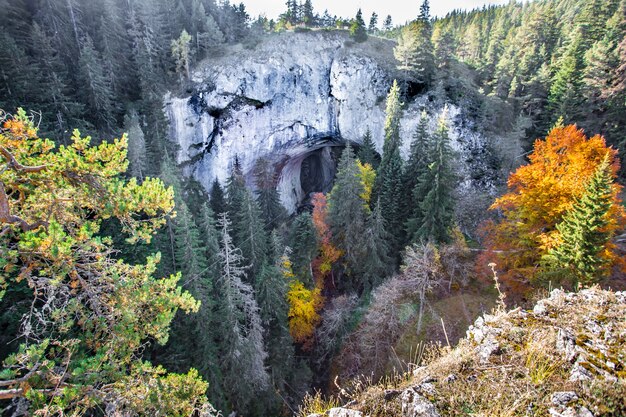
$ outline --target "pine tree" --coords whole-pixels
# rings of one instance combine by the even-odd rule
[[[227,206],[225,198],[224,192],[217,178],[213,182],[210,194],[209,201],[210,206],[214,214],[218,216],[227,211]]]
[[[307,212],[303,212],[296,217],[293,222],[293,226],[291,227],[290,246],[292,248],[291,257],[293,265],[293,270],[299,280],[311,287],[313,283],[312,263],[318,253],[318,249],[317,234],[313,223],[311,214]]]
[[[261,216],[261,211],[250,190],[243,188],[241,202],[239,209],[235,214],[235,220],[233,223],[234,235],[235,241],[240,249],[245,261],[250,266],[249,279],[254,280],[261,267],[266,260],[266,255],[268,251],[268,237],[264,227],[264,222]]]
[[[556,225],[559,235],[560,244],[551,250],[547,257],[555,267],[566,271],[572,275],[574,283],[589,285],[598,281],[602,276],[608,272],[607,267],[612,261],[606,257],[606,249],[612,237],[613,232],[607,232],[606,228],[611,220],[608,215],[613,206],[614,184],[608,154],[587,184],[581,197],[563,217],[562,222]]]
[[[372,33],[372,34],[377,32],[378,28],[378,16],[376,12],[373,12],[370,18],[368,29],[369,32]]]
[[[236,157],[231,170],[231,174],[227,180],[226,187],[226,209],[230,219],[235,220],[238,213],[240,212],[244,195],[246,191],[246,187],[241,166],[237,157]]]
[[[392,30],[393,28],[392,19],[391,15],[387,15],[384,21],[383,26],[383,30],[386,32],[388,32]]]
[[[364,257],[363,246],[361,240],[364,233],[369,209],[361,196],[365,191],[360,179],[360,172],[351,146],[349,144],[344,150],[338,164],[335,184],[328,198],[328,219],[335,245],[344,252],[344,258],[350,272],[359,271]]]
[[[357,154],[358,159],[360,160],[362,164],[369,164],[372,168],[377,169],[380,163],[380,157],[377,152],[374,145],[370,129],[368,128],[363,138],[363,142],[359,148]]]
[[[353,40],[357,42],[365,42],[368,36],[367,31],[364,20],[363,21],[362,13],[361,9],[359,9],[354,20],[352,22],[350,28],[350,35]]]
[[[428,0],[425,0],[420,7],[420,14],[417,20],[404,27],[401,32],[398,40],[398,44],[394,49],[394,54],[396,58],[400,62],[399,69],[409,72],[413,76],[417,82],[427,85],[431,84],[435,74],[434,50],[432,42],[432,25],[430,19]]]
[[[287,301],[288,282],[284,278],[279,266],[275,264],[265,263],[262,267],[255,285],[256,296],[260,309],[261,318],[265,331],[264,338],[268,355],[266,362],[270,374],[272,390],[268,390],[263,401],[270,409],[280,409],[283,404],[282,398],[288,397],[290,377],[294,374],[296,365],[296,354],[292,338],[289,332],[288,316],[289,308]],[[281,262],[279,257],[275,262]],[[273,413],[279,415],[279,410]]]
[[[311,0],[305,0],[302,6],[302,21],[307,27],[311,27],[316,26],[317,23],[315,17]]]
[[[94,46],[93,42],[87,34],[81,42],[80,57],[79,61],[80,77],[85,86],[84,90],[90,112],[90,117],[98,127],[111,131],[116,125],[115,116],[115,101],[113,92],[110,84],[110,80],[105,75],[103,71],[104,66],[101,58]]]
[[[374,190],[373,198],[380,201],[380,208],[392,238],[391,243],[392,253],[399,253],[404,239],[404,230],[403,206],[406,196],[402,185],[403,179],[403,161],[400,154],[401,141],[400,134],[400,120],[402,109],[398,84],[395,80],[387,99],[387,105],[385,127],[385,139],[383,150],[382,160],[378,168]]]
[[[146,153],[146,145],[144,133],[140,124],[139,116],[135,110],[131,110],[124,118],[124,128],[128,136],[128,149],[129,171],[132,176],[141,180],[145,178],[147,162]]]
[[[429,156],[432,152],[430,148],[431,141],[428,126],[429,121],[428,116],[424,110],[421,115],[419,123],[413,136],[413,140],[410,147],[410,152],[404,176],[404,188],[409,195],[410,202],[407,206],[407,214],[405,228],[407,232],[407,236],[411,243],[416,243],[416,233],[422,223],[424,216],[421,206],[425,196],[425,190],[421,189],[429,184],[419,184],[420,179],[424,177],[431,170],[429,166],[431,162]]]
[[[563,116],[565,123],[572,123],[576,121],[580,99],[579,91],[581,83],[583,61],[582,60],[582,55],[581,34],[578,32],[573,34],[569,44],[564,54],[559,61],[557,65],[557,69],[551,84],[548,106],[550,112],[555,120]]]
[[[188,80],[190,76],[191,49],[190,46],[192,38],[185,29],[183,30],[178,38],[171,41],[171,46],[172,56],[176,64],[176,72],[179,73],[181,82],[185,76]]]
[[[36,90],[37,100],[41,103],[38,107],[42,110],[42,124],[40,128],[46,132],[54,131],[58,137],[67,136],[70,126],[77,128],[84,124],[78,120],[85,107],[77,101],[71,99],[68,86],[67,73],[60,56],[53,46],[51,40],[42,27],[35,23],[32,28],[30,37],[33,47],[34,65],[37,70],[37,86],[30,89]],[[5,76],[9,65],[3,64],[2,72]],[[17,80],[19,85],[19,78],[13,78],[12,82]]]
[[[361,268],[361,274],[363,287],[365,291],[370,291],[382,282],[395,268],[393,256],[391,255],[389,242],[391,239],[386,229],[384,219],[382,215],[379,202],[370,214],[367,220],[366,228],[362,243],[365,249],[365,254]]]
[[[253,296],[254,291],[252,287],[245,283],[246,274],[241,251],[234,246],[230,234],[230,221],[224,212],[218,222],[221,233],[221,250],[219,254],[221,269],[221,275],[218,281],[218,293],[221,301],[218,307],[220,338],[220,362],[225,390],[233,408],[239,413],[246,414],[251,400],[269,387],[269,376],[263,363],[267,357],[263,339],[263,332],[259,308]]]
[[[439,121],[439,126],[433,137],[433,143],[431,152],[429,156],[429,169],[419,179],[419,187],[424,193],[420,207],[422,214],[422,220],[419,228],[412,239],[427,242],[443,243],[449,241],[449,233],[453,223],[454,205],[453,197],[454,183],[454,175],[451,168],[452,151],[450,147],[448,129],[446,117],[447,113],[445,110]]]
[[[270,231],[276,228],[281,224],[287,216],[287,212],[280,202],[280,196],[276,188],[276,176],[273,167],[267,159],[261,158],[256,163],[254,175],[257,189],[256,191],[257,201],[260,207],[266,230]]]

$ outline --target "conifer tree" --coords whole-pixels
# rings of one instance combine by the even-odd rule
[[[430,85],[434,77],[435,71],[434,50],[432,42],[432,25],[430,19],[429,5],[428,0],[424,0],[420,8],[420,14],[417,20],[404,27],[401,32],[398,40],[398,44],[394,49],[394,54],[396,58],[400,62],[399,69],[409,72],[413,76],[417,82],[427,85]]]
[[[318,249],[317,234],[313,222],[311,214],[307,212],[303,212],[294,219],[290,240],[292,265],[293,270],[299,280],[309,286],[313,284],[312,263],[318,253]]]
[[[217,286],[220,303],[217,310],[219,316],[220,346],[220,362],[223,378],[223,383],[232,408],[239,413],[247,414],[250,401],[269,387],[269,376],[264,365],[267,354],[263,339],[263,332],[259,308],[253,294],[254,289],[243,281],[247,280],[243,257],[239,249],[234,246],[230,233],[231,224],[226,213],[222,213],[218,222],[221,233],[221,250],[219,254],[221,273]]]
[[[147,162],[146,153],[146,143],[144,133],[140,124],[139,116],[135,110],[131,110],[124,118],[124,128],[128,136],[128,149],[129,171],[132,176],[141,180],[145,178]]]
[[[190,78],[191,47],[190,46],[192,38],[184,28],[180,35],[177,39],[171,41],[171,46],[172,56],[176,64],[176,72],[179,73],[182,82],[183,77]]]
[[[424,179],[430,169],[432,150],[430,149],[431,141],[428,129],[429,118],[426,113],[422,112],[419,123],[413,136],[413,140],[410,147],[410,152],[404,177],[404,188],[409,195],[410,204],[407,204],[407,214],[405,227],[407,232],[407,237],[411,243],[416,243],[416,232],[421,226],[424,216],[421,206],[427,192],[427,188],[430,184],[424,182],[420,183],[420,179]]]
[[[613,199],[614,191],[613,179],[608,154],[588,182],[580,199],[576,201],[571,209],[564,214],[562,222],[556,225],[559,235],[560,244],[550,251],[547,258],[555,267],[566,271],[573,276],[573,282],[587,285],[597,282],[607,271],[606,267],[611,263],[611,259],[607,257],[607,246],[614,233],[612,229],[607,230],[607,226],[612,221],[609,215],[614,203]]]
[[[311,0],[305,0],[302,6],[302,23],[304,23],[306,27],[311,27],[315,26],[317,22],[316,22],[312,4]]]
[[[576,121],[577,112],[580,99],[580,90],[582,74],[582,35],[578,32],[573,34],[569,44],[564,54],[558,62],[556,72],[552,81],[548,104],[550,112],[555,120],[563,116],[565,123],[572,123]]]
[[[404,229],[403,206],[406,195],[402,185],[403,179],[403,161],[400,154],[401,139],[400,134],[400,119],[403,105],[400,101],[400,92],[398,84],[395,80],[387,99],[387,105],[385,125],[385,139],[381,163],[378,168],[374,190],[373,198],[380,201],[380,208],[387,225],[389,233],[392,237],[391,242],[392,253],[398,254],[403,243]]]
[[[349,144],[344,150],[339,161],[336,175],[335,184],[328,198],[328,219],[335,245],[344,252],[344,258],[347,263],[349,271],[354,272],[359,271],[364,255],[362,241],[369,209],[361,196],[364,192],[364,188],[360,178],[360,172],[351,146]]]
[[[239,209],[235,214],[235,221],[233,223],[235,242],[237,242],[246,263],[251,266],[248,276],[252,281],[256,276],[266,259],[266,255],[268,251],[268,237],[264,227],[264,223],[262,218],[260,209],[250,190],[243,188],[241,202]]]
[[[256,191],[257,201],[261,211],[265,227],[268,232],[278,227],[284,220],[287,216],[287,212],[280,202],[280,196],[276,188],[276,176],[272,166],[267,159],[262,158],[257,161],[254,173],[257,190]]]
[[[366,41],[368,36],[366,26],[362,16],[362,11],[359,9],[354,20],[352,22],[350,28],[350,34],[351,38],[358,42],[362,42]]]
[[[369,128],[368,128],[363,138],[362,146],[358,149],[357,156],[362,164],[369,164],[372,168],[377,169],[380,163],[380,158],[375,148],[372,138],[371,132]]]
[[[110,84],[110,80],[106,77],[103,71],[104,66],[101,58],[93,43],[92,39],[87,35],[82,41],[80,47],[80,52],[79,67],[81,72],[80,77],[85,86],[85,92],[90,113],[90,118],[95,121],[97,126],[110,131],[116,126],[115,115],[115,101],[113,92]]]
[[[216,177],[213,183],[210,194],[209,201],[210,206],[215,216],[218,216],[222,213],[226,212],[227,206],[225,198],[224,191],[219,182]]]
[[[231,174],[227,180],[225,189],[226,193],[226,209],[231,220],[236,221],[236,215],[240,212],[246,188],[245,181],[238,157],[236,157],[231,170]]]
[[[423,193],[423,199],[420,205],[422,217],[421,223],[413,239],[425,242],[443,243],[449,241],[449,233],[453,223],[454,205],[453,197],[454,177],[451,166],[452,153],[449,142],[449,135],[446,117],[448,112],[444,111],[439,121],[439,126],[433,136],[433,143],[429,157],[429,169],[423,173],[419,180],[419,186]]]
[[[377,203],[373,211],[369,214],[364,235],[361,241],[364,247],[365,254],[361,270],[362,283],[364,291],[370,291],[383,281],[386,276],[393,272],[395,263],[393,257],[390,252],[390,247],[389,242],[391,239],[385,227],[385,221],[382,215],[379,202]]]
[[[378,14],[375,12],[373,12],[370,18],[368,29],[369,32],[372,33],[376,33],[376,32],[378,29]]]
[[[383,30],[387,32],[391,31],[393,28],[392,18],[391,15],[387,15],[383,23]]]

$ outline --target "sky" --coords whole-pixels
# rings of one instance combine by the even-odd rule
[[[330,14],[342,17],[354,17],[358,8],[362,9],[364,18],[367,23],[372,12],[376,12],[379,16],[379,25],[385,17],[390,13],[394,24],[402,24],[418,16],[421,0],[383,0],[312,0],[314,11],[321,14],[325,9],[329,10]],[[509,0],[430,0],[431,16],[442,16],[455,9],[470,9],[481,7],[486,4],[506,4]],[[286,9],[286,0],[234,0],[230,3],[238,3],[243,1],[249,14],[254,17],[262,13],[269,18],[275,18]]]

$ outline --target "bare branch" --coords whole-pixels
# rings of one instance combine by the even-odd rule
[[[0,146],[0,153],[7,161],[9,167],[15,170],[20,172],[24,172],[33,173],[42,171],[48,168],[48,165],[32,166],[27,166],[23,165],[17,161],[13,155],[4,147]]]

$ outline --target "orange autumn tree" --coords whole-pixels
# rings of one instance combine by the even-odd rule
[[[554,127],[545,140],[536,140],[528,164],[519,168],[509,176],[508,183],[509,192],[497,199],[489,209],[499,211],[502,217],[498,222],[490,222],[483,227],[485,242],[488,249],[478,260],[478,266],[482,268],[491,262],[496,262],[509,291],[519,294],[527,291],[541,273],[541,258],[559,242],[558,231],[555,226],[562,221],[564,215],[581,196],[587,183],[603,160],[608,154],[613,180],[619,168],[616,150],[608,147],[603,137],[599,135],[588,138],[575,125]],[[612,215],[621,218],[623,210],[619,205],[618,193],[620,188],[616,186],[613,192],[614,209]],[[622,225],[621,220],[610,223],[616,228]]]
[[[327,203],[327,197],[322,193],[315,193],[312,197],[312,202],[314,207],[312,216],[314,225],[317,233],[320,244],[320,256],[314,260],[314,276],[317,283],[323,285],[323,281],[332,271],[332,266],[343,254],[341,250],[335,247],[332,243],[332,235],[328,224],[327,217],[328,208]]]

